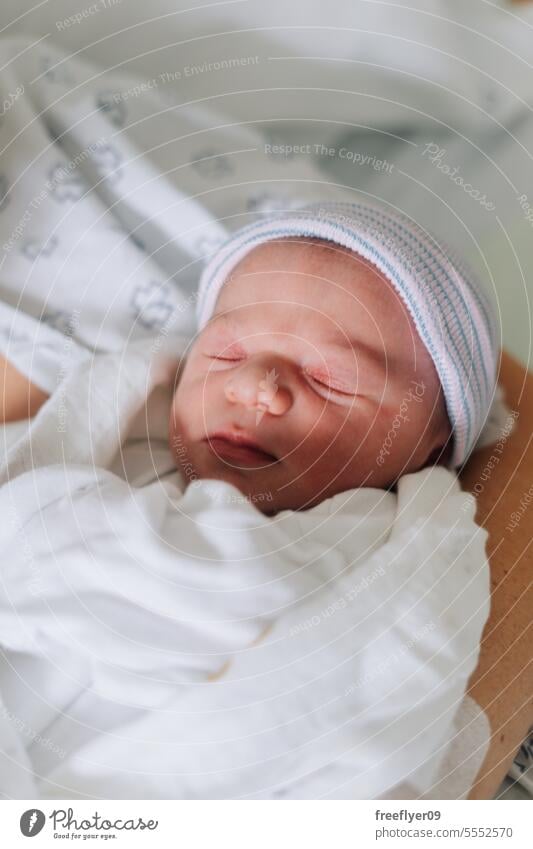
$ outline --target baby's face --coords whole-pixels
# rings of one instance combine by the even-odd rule
[[[440,383],[432,361],[404,305],[387,280],[371,264],[349,250],[319,239],[277,240],[255,247],[235,268],[220,293],[215,313],[190,348],[173,402],[170,420],[170,441],[174,456],[186,479],[217,478],[233,484],[263,512],[308,508],[339,492],[360,486],[389,487],[399,476],[432,463],[451,434]]]

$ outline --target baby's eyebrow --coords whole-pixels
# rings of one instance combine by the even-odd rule
[[[239,330],[238,324],[238,320],[233,312],[221,312],[213,316],[208,323],[207,327],[210,328],[222,326],[225,329],[229,329],[237,331]]]
[[[335,358],[340,356],[341,361],[357,364],[361,358],[364,360],[365,364],[369,364],[377,369],[386,366],[386,360],[383,352],[376,348],[372,345],[361,341],[353,341],[347,340],[343,343],[328,343],[320,348],[322,353],[331,352]]]
[[[213,315],[211,321],[223,321],[232,324],[238,324],[240,319],[242,321],[242,309],[239,307],[230,307],[220,312]],[[246,307],[255,305],[246,303],[240,306]]]

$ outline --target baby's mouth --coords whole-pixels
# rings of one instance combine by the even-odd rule
[[[218,431],[207,437],[204,441],[217,456],[247,467],[274,463],[278,461],[277,457],[264,449],[251,437],[243,433],[234,431]]]

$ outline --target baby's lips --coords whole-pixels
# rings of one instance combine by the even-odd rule
[[[254,448],[248,445],[219,438],[220,437],[212,437],[208,442],[210,449],[221,459],[247,468],[258,469],[270,465],[276,461],[274,457],[258,448]]]
[[[278,458],[276,454],[263,442],[258,440],[255,435],[248,432],[241,428],[231,427],[229,428],[216,430],[212,432],[204,440],[211,444],[216,443],[221,447],[223,453],[231,453],[232,450],[238,452],[239,449],[243,451],[255,452],[258,456],[269,462],[277,462]]]

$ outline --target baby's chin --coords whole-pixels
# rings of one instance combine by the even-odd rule
[[[279,504],[275,493],[267,487],[257,472],[214,466],[204,469],[200,466],[195,472],[194,480],[213,480],[222,481],[238,489],[242,497],[242,504],[247,502],[266,515],[272,515],[285,508]],[[228,492],[228,503],[239,503],[240,499],[233,493]],[[296,506],[290,509],[298,509]]]
[[[245,468],[227,463],[213,455],[207,446],[202,443],[188,444],[182,438],[174,436],[170,441],[170,447],[175,460],[177,469],[181,473],[186,485],[197,480],[218,480],[229,484],[238,489],[242,496],[243,503],[247,501],[266,515],[270,515],[286,507],[280,505],[280,499],[273,481],[272,469],[269,476],[267,465],[266,470]],[[228,502],[236,503],[235,493],[228,493]]]
[[[394,485],[394,480],[384,467],[379,469],[379,478],[367,474],[361,479],[361,468],[354,469],[352,475],[342,481],[332,481],[329,476],[317,474],[310,468],[306,475],[298,472],[284,461],[269,463],[262,467],[251,468],[219,457],[209,446],[205,440],[189,440],[177,429],[171,431],[170,446],[178,469],[187,485],[197,480],[218,480],[229,484],[241,493],[243,503],[247,502],[264,514],[271,516],[283,510],[301,511],[309,509],[342,492],[363,486],[387,488]],[[235,492],[228,492],[228,502],[235,504],[239,500]]]
[[[234,492],[228,492],[228,504],[248,503],[267,516],[273,516],[284,510],[299,511],[310,509],[337,493],[329,492],[325,495],[319,495],[319,487],[309,482],[304,486],[301,481],[299,486],[289,484],[284,475],[276,474],[270,467],[270,473],[258,470],[237,468],[222,463],[202,462],[197,460],[193,466],[188,465],[184,468],[183,464],[177,465],[187,484],[199,480],[213,480],[222,481],[236,488],[242,496],[242,502]],[[222,503],[218,493],[217,502]]]

